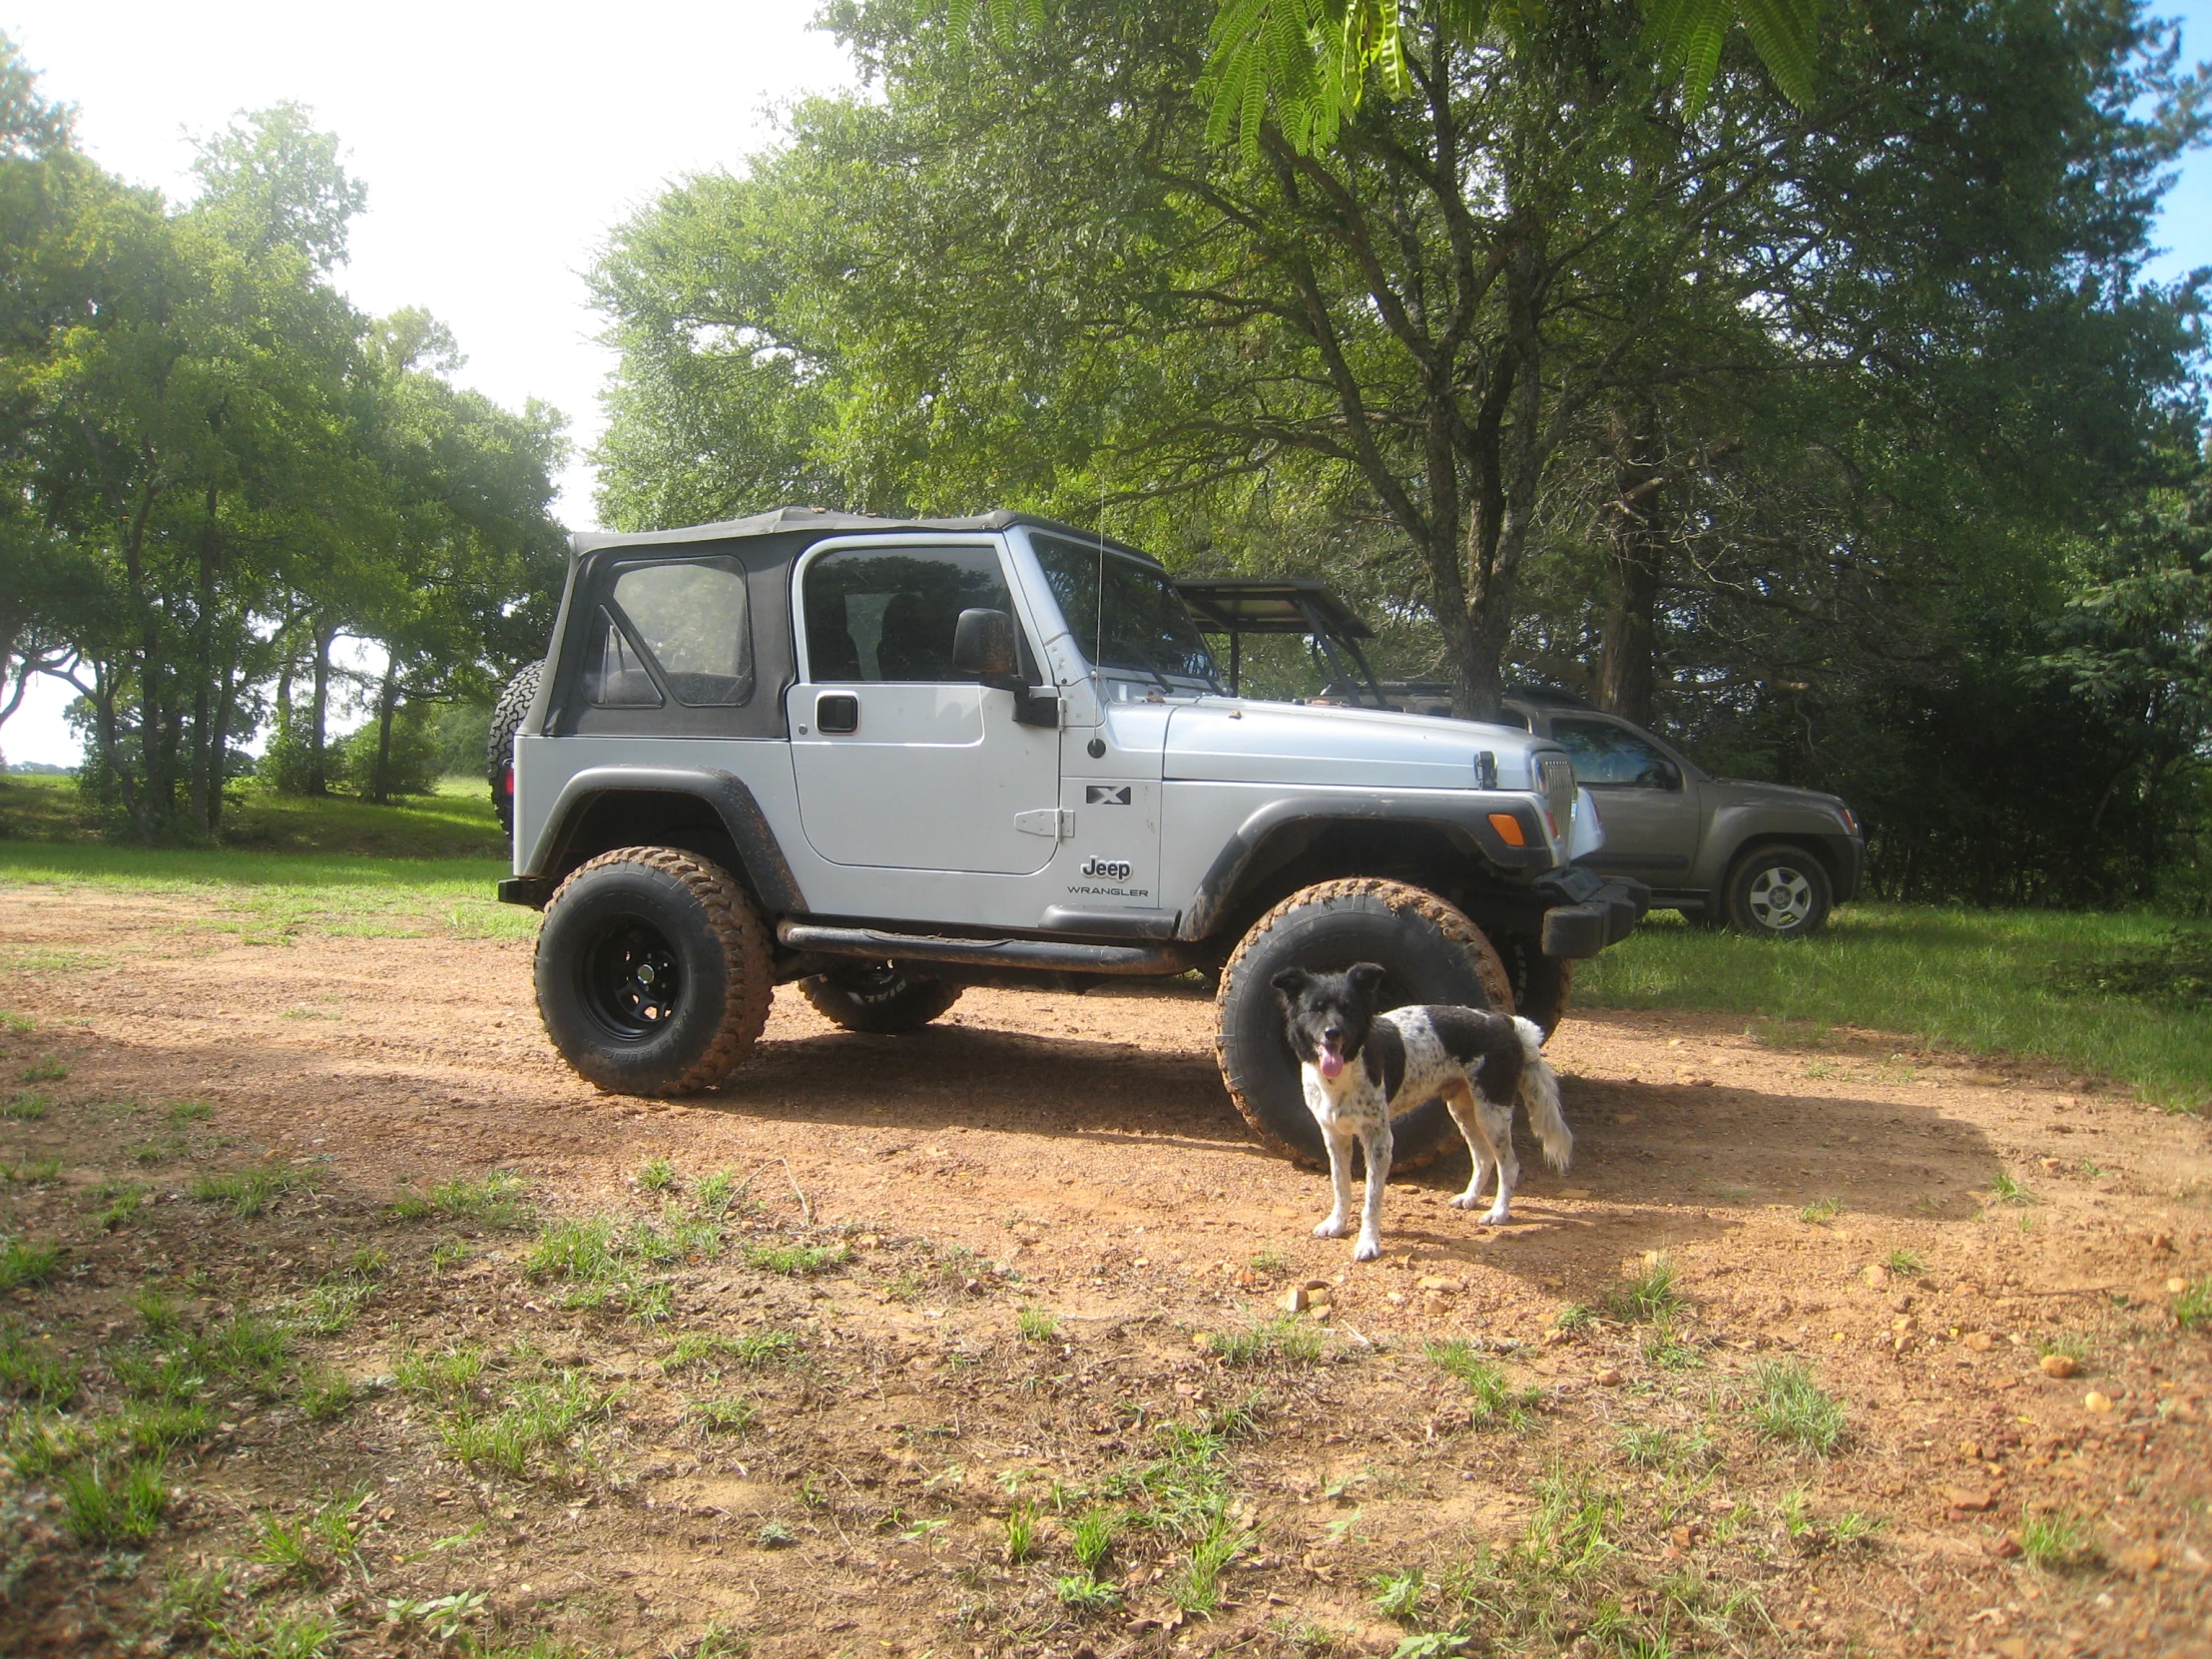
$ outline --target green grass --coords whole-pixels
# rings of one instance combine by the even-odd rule
[[[1110,1556],[1127,1517],[1118,1508],[1094,1507],[1079,1516],[1070,1528],[1070,1541],[1073,1554],[1087,1577],[1095,1578]]]
[[[1480,1358],[1467,1342],[1458,1339],[1429,1342],[1424,1346],[1427,1359],[1465,1385],[1471,1398],[1471,1419],[1476,1426],[1519,1415],[1527,1401],[1513,1398],[1502,1371]]]
[[[58,1245],[11,1238],[0,1241],[0,1292],[42,1286],[51,1279],[59,1264],[60,1254]]]
[[[25,1337],[12,1326],[0,1326],[0,1390],[36,1404],[60,1407],[69,1403],[78,1390],[79,1370],[75,1363],[46,1344]]]
[[[208,1175],[197,1178],[190,1189],[192,1197],[201,1202],[228,1206],[237,1217],[249,1219],[259,1216],[281,1194],[312,1187],[309,1178],[291,1171],[248,1170]]]
[[[365,853],[407,858],[498,857],[504,842],[482,781],[458,777],[442,780],[433,796],[404,799],[382,807],[342,795],[316,799],[280,796],[252,781],[234,787],[226,804],[223,839],[227,848],[266,853]],[[9,775],[0,778],[0,833],[12,840],[99,846],[109,841],[71,779]]]
[[[0,885],[141,890],[190,902],[193,920],[156,919],[156,931],[210,930],[234,933],[247,942],[274,943],[302,932],[344,935],[435,934],[465,937],[530,937],[539,923],[536,911],[496,901],[495,883],[511,871],[481,784],[384,809],[342,799],[313,802],[250,793],[237,821],[236,843],[219,848],[151,849],[102,841],[77,819],[43,818],[20,811],[29,796],[74,798],[74,790],[15,777],[0,779]],[[50,964],[58,974],[98,964],[79,952]]]
[[[1608,1295],[1608,1310],[1623,1323],[1664,1323],[1681,1308],[1683,1299],[1675,1283],[1675,1271],[1670,1259],[1659,1256],[1649,1262],[1643,1272],[1626,1280]]]
[[[0,1118],[22,1121],[35,1121],[45,1118],[51,1107],[50,1097],[30,1091],[21,1091],[0,1102]]]
[[[722,1433],[740,1433],[749,1428],[758,1417],[758,1407],[753,1401],[741,1396],[725,1396],[696,1402],[692,1407],[693,1413],[708,1431]]]
[[[466,1399],[438,1427],[444,1446],[456,1459],[471,1468],[521,1476],[533,1453],[564,1448],[580,1426],[608,1403],[577,1377],[565,1373],[553,1382],[524,1384],[494,1411],[481,1411]]]
[[[63,1503],[63,1530],[78,1542],[93,1545],[143,1542],[157,1531],[169,1502],[163,1461],[158,1457],[103,1461],[97,1458],[59,1471],[59,1488]]]
[[[1048,1311],[1031,1307],[1025,1307],[1017,1310],[1016,1321],[1018,1333],[1022,1340],[1035,1343],[1049,1343],[1057,1338],[1059,1330],[1058,1319]]]
[[[746,1258],[749,1265],[770,1272],[793,1277],[808,1277],[828,1272],[848,1262],[851,1255],[849,1247],[840,1243],[832,1246],[775,1245],[755,1245],[747,1247]]]
[[[2094,1561],[2098,1554],[2090,1527],[2081,1519],[2066,1511],[2050,1509],[2027,1517],[2020,1534],[2021,1553],[2032,1565],[2047,1569],[2085,1565]]]
[[[1785,945],[1690,927],[1660,915],[1642,925],[1630,939],[1577,969],[1576,998],[1584,1006],[1694,1008],[1794,1022],[1851,1024],[1910,1035],[1939,1046],[1977,1053],[2005,1051],[2048,1058],[2124,1080],[2153,1102],[2199,1110],[2212,1103],[2212,1023],[2201,1007],[2068,986],[2064,976],[2084,961],[2154,949],[2171,935],[2171,922],[2144,912],[1979,911],[1927,906],[1856,904],[1841,909],[1826,934]]]
[[[1321,1334],[1312,1326],[1287,1316],[1268,1320],[1244,1331],[1216,1332],[1207,1335],[1207,1352],[1227,1366],[1312,1365],[1321,1360],[1325,1351]]]
[[[2212,1274],[2191,1283],[2174,1301],[2171,1310],[2176,1323],[2183,1329],[2192,1330],[2201,1325],[2212,1325]]]
[[[1825,1456],[1841,1442],[1847,1425],[1844,1406],[1822,1389],[1800,1362],[1772,1362],[1760,1367],[1754,1376],[1755,1396],[1749,1405],[1754,1423],[1770,1438],[1798,1444]]]
[[[393,1203],[392,1212],[397,1219],[412,1220],[437,1214],[502,1227],[526,1227],[532,1219],[532,1209],[526,1198],[527,1184],[521,1177],[509,1171],[494,1171],[479,1180],[454,1179],[432,1184],[422,1195],[410,1194]]]

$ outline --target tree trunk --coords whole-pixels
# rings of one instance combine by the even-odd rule
[[[335,631],[317,622],[314,633],[315,649],[311,702],[307,794],[319,797],[329,793],[326,766],[326,724],[330,667],[330,649]]]
[[[236,664],[227,663],[222,671],[213,736],[212,782],[209,796],[206,829],[211,838],[219,834],[224,802],[224,788],[227,781],[228,741],[237,688]]]
[[[388,657],[386,670],[379,693],[378,718],[378,740],[371,784],[371,801],[378,805],[386,805],[389,795],[389,773],[391,741],[394,715],[399,693],[395,660]]]
[[[203,525],[199,543],[196,596],[193,726],[188,766],[189,814],[194,828],[203,835],[212,834],[220,808],[211,804],[221,796],[220,763],[215,732],[219,723],[210,704],[215,682],[216,540],[220,488],[212,479],[206,489]]]
[[[1642,726],[1652,724],[1655,686],[1655,629],[1657,605],[1663,583],[1666,545],[1660,516],[1664,483],[1649,407],[1639,405],[1631,410],[1614,410],[1611,423],[1617,493],[1608,513],[1607,569],[1610,588],[1602,635],[1598,686],[1600,706]]]

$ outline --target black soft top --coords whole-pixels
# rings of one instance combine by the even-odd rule
[[[790,506],[733,520],[641,533],[583,532],[570,535],[571,553],[578,558],[611,548],[656,546],[811,533],[825,536],[863,533],[999,531],[1017,524],[1053,532],[1083,543],[1098,544],[1159,569],[1159,562],[1148,554],[1098,534],[1033,515],[1001,510],[975,517],[902,519],[802,506]]]

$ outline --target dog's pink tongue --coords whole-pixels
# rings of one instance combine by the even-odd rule
[[[1346,1063],[1343,1055],[1334,1049],[1325,1047],[1320,1052],[1318,1067],[1325,1079],[1334,1080],[1343,1072]]]

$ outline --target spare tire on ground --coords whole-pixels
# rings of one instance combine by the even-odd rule
[[[1364,877],[1325,881],[1291,894],[1251,927],[1225,966],[1217,994],[1219,1066],[1234,1105],[1264,1145],[1301,1163],[1326,1168],[1326,1146],[1304,1098],[1300,1066],[1290,1047],[1273,975],[1292,966],[1319,972],[1340,971],[1358,961],[1375,961],[1386,969],[1381,1008],[1442,1003],[1514,1012],[1511,985],[1502,961],[1480,928],[1459,909],[1431,892],[1400,882]],[[1447,1109],[1439,1099],[1421,1103],[1393,1120],[1393,1170],[1420,1168],[1461,1143]]]

